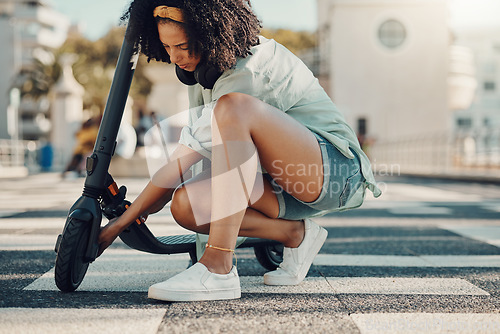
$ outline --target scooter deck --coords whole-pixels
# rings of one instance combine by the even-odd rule
[[[145,223],[137,224],[139,223],[135,222],[119,235],[120,239],[131,248],[150,253],[159,254],[166,254],[189,253],[192,259],[196,257],[196,234],[176,235],[155,237],[146,225]],[[278,242],[270,240],[257,238],[248,238],[238,247],[240,248],[253,247],[265,244],[279,244]]]

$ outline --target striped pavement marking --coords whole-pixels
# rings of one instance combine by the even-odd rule
[[[186,269],[189,264],[189,254],[160,255],[144,253],[133,250],[109,249],[89,266],[87,273],[78,290],[79,291],[112,291],[141,292],[147,291],[150,285],[163,281]],[[26,290],[46,290],[53,291],[58,290],[54,281],[54,267],[52,269],[23,289]]]
[[[23,212],[24,211],[15,211],[1,210],[0,213],[0,218],[7,217]]]
[[[488,295],[487,292],[462,279],[452,278],[379,278],[371,277],[361,278],[351,277],[347,278],[327,277],[309,277],[301,284],[297,286],[267,286],[263,284],[263,278],[259,276],[241,276],[242,293],[266,293],[275,294],[291,293],[295,294],[306,293],[325,293],[329,294],[348,293],[395,294],[433,294],[456,295]],[[189,258],[187,254],[177,254],[168,256],[142,253],[131,250],[120,250],[110,249],[91,265],[78,291],[113,291],[126,292],[131,291],[146,292],[151,284],[163,281],[186,269],[189,263]],[[54,273],[52,269],[30,284],[23,290],[46,290],[53,291],[57,290],[54,281]]]
[[[4,218],[0,219],[0,251],[31,250],[53,250],[57,239],[57,235],[62,231],[66,221],[66,218],[57,217],[51,218]],[[194,233],[179,226],[170,215],[156,215],[148,219],[148,226],[154,235],[172,235]],[[115,243],[124,244],[118,239]],[[43,229],[45,233],[36,233]],[[103,219],[103,225],[106,219]]]
[[[399,202],[403,201],[432,202],[479,202],[485,199],[483,196],[476,194],[465,193],[453,190],[439,189],[435,187],[403,183],[383,183],[383,195],[374,201]]]
[[[411,207],[405,206],[394,208],[388,208],[387,211],[394,215],[418,215],[422,216],[429,215],[449,215],[453,213],[452,209],[445,207],[432,207],[423,205],[419,207]]]
[[[496,202],[494,203],[481,203],[481,206],[486,209],[491,211],[500,213],[500,205]]]
[[[15,235],[12,234],[8,235],[0,235],[0,251],[22,251],[35,250],[54,250],[56,241],[57,239],[57,235]]]
[[[375,334],[379,333],[384,334],[433,333],[482,334],[500,333],[500,314],[484,313],[470,314],[472,313],[373,313],[369,314],[352,314],[350,315],[362,334]]]
[[[96,333],[137,334],[135,333],[148,334],[158,333],[157,332],[166,311],[165,309],[68,309],[52,308],[48,309],[20,308],[0,308],[0,334],[25,333],[62,333],[69,334]]]
[[[313,262],[314,265],[323,266],[360,266],[377,267],[381,266],[400,267],[485,267],[500,268],[500,255],[432,255],[410,256],[388,255],[354,255],[332,254],[318,254]]]
[[[66,219],[65,217],[41,217],[37,218],[2,218],[0,221],[0,233],[5,233],[2,231],[15,229],[20,233],[38,228],[49,229],[62,229],[65,223]]]
[[[477,287],[471,283],[463,279],[453,278],[412,278],[390,277],[379,278],[377,277],[351,277],[333,278],[327,277],[328,282],[336,293],[350,294],[354,293],[359,294],[407,294],[412,295],[416,294],[435,295],[482,295],[489,296],[489,293]]]
[[[301,284],[294,286],[268,286],[264,284],[262,276],[240,276],[240,278],[242,293],[255,293],[278,294],[308,294],[312,293],[323,294],[334,294],[328,282],[324,277],[306,277]]]
[[[94,333],[104,330],[110,333],[121,333],[192,332],[194,323],[202,330],[216,332],[221,328],[238,329],[232,331],[267,331],[269,323],[280,323],[283,331],[302,332],[306,325],[313,324],[315,329],[321,328],[325,332],[333,331],[338,322],[345,321],[350,324],[344,332],[379,333],[500,333],[500,313],[371,313],[358,314],[298,311],[280,315],[244,313],[203,317],[203,307],[193,308],[195,317],[188,321],[182,317],[169,317],[165,309],[117,309],[110,305],[104,309],[18,308],[0,308],[0,334],[33,332]],[[498,201],[485,199],[481,196],[454,191],[437,191],[430,187],[388,183],[384,196],[376,200],[368,199],[360,210],[383,209],[395,215],[414,213],[424,218],[391,217],[348,219],[317,218],[317,222],[322,226],[417,227],[426,226],[442,228],[462,236],[500,247],[500,220],[468,219],[446,217],[456,205],[469,205],[473,203],[492,212],[500,212]],[[454,300],[471,299],[495,303],[495,293],[488,297],[488,292],[462,278],[378,277],[307,277],[301,285],[289,287],[264,286],[261,276],[241,276],[243,293],[290,294],[317,294],[340,295],[339,299],[355,298],[356,294],[361,295],[360,299],[371,298],[397,298],[402,295],[429,295],[429,303],[442,298],[450,303],[452,312]],[[0,250],[53,250],[57,235],[64,225],[65,217],[36,218],[8,217],[27,210],[61,210],[69,207],[81,192],[81,185],[76,191],[66,189],[68,182],[61,184],[51,196],[40,196],[47,193],[45,176],[32,182],[37,192],[16,193],[17,199],[13,199],[10,193],[0,194]],[[111,248],[91,265],[79,291],[138,291],[145,294],[149,285],[166,279],[185,269],[189,262],[188,254],[166,255],[154,255],[127,249]],[[500,255],[467,256],[463,255],[394,256],[319,254],[313,264],[323,266],[351,266],[362,272],[364,266],[421,267],[439,267],[500,268]],[[171,231],[172,216],[165,210],[147,220],[156,235],[176,234]],[[52,270],[28,285],[25,290],[56,290]],[[178,309],[181,315],[186,306],[180,303],[169,305],[168,309]],[[255,307],[255,300],[241,302],[250,308]],[[442,237],[437,236],[422,239],[440,241]],[[134,181],[138,189],[142,188],[143,182]],[[11,279],[11,275],[1,275],[0,279]],[[11,189],[17,189],[17,185],[12,182]],[[439,218],[428,219],[430,214]],[[409,236],[406,240],[419,240]],[[271,300],[280,299],[275,294]],[[286,302],[293,297],[285,296]],[[240,316],[245,321],[237,321]]]
[[[383,294],[392,295],[396,294],[411,295],[462,295],[489,296],[489,293],[477,287],[466,280],[453,278],[388,278],[366,277],[308,277],[300,285],[294,286],[264,286],[262,277],[241,277],[242,292],[253,293],[306,294],[304,293],[341,294]]]
[[[440,228],[445,229],[465,237],[484,242],[492,245],[500,248],[500,226],[479,226],[475,225],[469,226],[460,226],[445,224],[439,226]]]

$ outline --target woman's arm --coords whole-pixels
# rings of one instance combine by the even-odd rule
[[[175,188],[169,188],[166,194],[161,198],[151,207],[150,208],[148,214],[152,214],[156,213],[162,209],[165,205],[171,201]],[[184,174],[183,180],[184,182],[192,178],[192,174],[190,170],[186,171]]]
[[[174,190],[183,181],[182,175],[194,164],[202,159],[202,155],[183,145],[179,145],[173,153],[169,162],[164,166],[158,170],[144,189],[125,212],[115,220],[110,221],[106,226],[102,228],[98,240],[100,247],[99,256],[116,238],[116,237],[139,217],[158,211],[158,206],[159,202],[166,203],[170,200]]]

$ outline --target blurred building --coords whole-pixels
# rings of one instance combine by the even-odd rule
[[[318,0],[318,27],[320,54],[320,79],[328,92],[360,137],[378,141],[451,131],[453,127],[453,109],[466,109],[471,101],[475,86],[474,72],[471,53],[467,49],[453,47],[448,22],[448,4],[446,0]]]
[[[478,88],[475,97],[471,106],[458,111],[456,114],[456,126],[458,130],[464,131],[477,130],[500,129],[500,27],[495,28],[479,28],[456,31],[454,33],[456,44],[466,47],[472,51],[478,84]]]
[[[478,85],[472,104],[468,107],[458,110],[455,114],[455,132],[464,140],[464,163],[469,166],[500,167],[500,26],[495,27],[455,29],[454,33],[455,43],[466,47],[472,52]]]
[[[65,41],[70,23],[69,19],[52,9],[47,1],[40,0],[36,1],[18,0],[1,0],[0,5],[0,44],[2,48],[0,55],[0,109],[0,138],[10,138],[14,137],[34,139],[47,135],[50,129],[50,122],[47,115],[49,108],[48,100],[44,97],[33,99],[23,98],[17,111],[18,115],[12,112],[7,112],[9,104],[9,92],[15,82],[19,83],[19,73],[28,72],[34,68],[36,61],[47,65],[54,61],[52,50],[61,46]],[[19,118],[19,129],[8,128],[8,123],[13,124],[12,117]],[[12,133],[17,131],[21,133]]]

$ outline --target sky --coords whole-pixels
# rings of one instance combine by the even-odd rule
[[[73,23],[81,23],[84,35],[90,39],[95,40],[102,36],[113,26],[118,24],[120,16],[131,0],[87,0],[83,1],[59,0],[48,0],[57,10],[68,16]],[[316,11],[316,0],[251,0],[252,6],[266,28],[282,28],[296,30],[307,30],[312,31],[317,28]],[[450,22],[454,28],[472,28],[484,26],[496,26],[500,28],[500,0],[449,0],[450,6]]]

